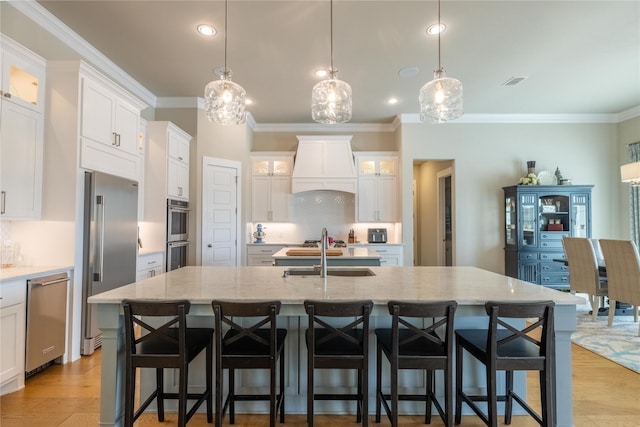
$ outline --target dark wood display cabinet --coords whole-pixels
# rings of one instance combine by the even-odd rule
[[[591,238],[591,195],[592,185],[515,185],[504,188],[505,228],[505,275],[556,289],[569,289],[568,268],[563,264],[552,260],[565,257],[561,240],[565,236]]]

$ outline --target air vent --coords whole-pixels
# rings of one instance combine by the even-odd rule
[[[514,86],[519,84],[528,77],[512,77],[502,84],[502,86]]]

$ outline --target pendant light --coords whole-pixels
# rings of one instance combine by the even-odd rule
[[[246,92],[243,87],[231,80],[232,72],[227,66],[227,32],[228,10],[228,0],[225,0],[225,23],[224,56],[224,68],[213,71],[220,75],[220,79],[212,81],[206,86],[204,95],[205,101],[205,112],[208,120],[214,123],[224,125],[244,124],[246,120],[245,104],[246,98]]]
[[[462,83],[458,80],[453,78],[445,77],[445,72],[441,65],[441,30],[438,34],[438,69],[434,71],[434,79],[426,84],[422,87],[419,94],[420,114],[420,118],[421,122],[441,123],[456,119],[463,115],[463,88]],[[438,27],[441,28],[440,17],[440,0],[438,0]]]
[[[347,83],[337,78],[337,70],[333,64],[333,0],[330,1],[330,11],[331,15],[330,22],[330,42],[331,62],[327,78],[319,82],[313,87],[312,94],[312,117],[314,121],[325,124],[332,124],[348,122],[352,116],[352,93],[351,86]]]

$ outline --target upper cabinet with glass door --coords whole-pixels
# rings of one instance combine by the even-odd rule
[[[251,156],[252,160],[252,174],[255,175],[283,176],[288,176],[292,174],[294,152],[286,152],[278,153],[272,152],[258,153],[254,152]]]
[[[3,36],[0,39],[2,55],[1,80],[2,86],[0,90],[3,99],[13,102],[39,112],[44,112],[44,96],[46,65],[42,58],[25,49],[7,37]]]

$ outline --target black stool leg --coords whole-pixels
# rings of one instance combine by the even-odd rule
[[[178,400],[178,427],[186,427],[187,398],[187,384],[188,372],[187,363],[185,362],[184,366],[181,367],[179,371]]]
[[[235,369],[228,369],[228,380],[229,388],[228,392],[229,400],[229,416],[230,424],[235,424]]]
[[[458,337],[456,340],[456,388],[455,411],[455,424],[459,425],[461,421],[462,397],[462,388],[463,362],[462,354],[463,350],[459,343]]]
[[[157,398],[156,397],[157,404],[158,420],[163,423],[164,420],[164,399],[165,401],[164,393],[163,372],[163,368],[156,368],[156,382]]]
[[[381,400],[382,388],[381,384],[382,380],[382,353],[381,346],[378,342],[377,346],[376,373],[376,407],[375,422],[380,424],[381,418]]]
[[[212,386],[213,364],[213,343],[209,342],[206,349],[206,387],[208,392],[206,404],[207,406],[207,422],[212,424],[213,418],[213,399],[212,392],[213,388]]]
[[[504,411],[505,417],[505,424],[511,424],[512,417],[513,399],[513,371],[505,371],[506,378],[505,387],[506,392],[505,393],[505,407]]]

